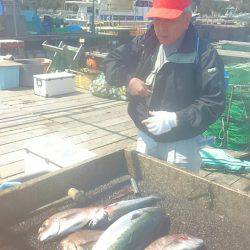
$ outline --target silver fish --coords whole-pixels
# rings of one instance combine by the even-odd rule
[[[99,210],[95,215],[93,219],[89,222],[89,226],[92,228],[103,228],[108,226],[118,219],[122,216],[130,212],[144,207],[148,207],[154,205],[158,200],[159,202],[160,198],[155,196],[148,196],[150,197],[138,198],[139,199],[126,200],[111,204],[105,207],[99,209]]]
[[[43,241],[47,241],[67,234],[71,233],[80,229],[87,225],[91,219],[98,210],[100,208],[96,207],[92,207],[88,208],[79,208],[67,210],[56,214],[52,216],[43,223],[38,232],[38,240]]]
[[[61,241],[59,246],[59,250],[73,250],[92,249],[90,247],[91,243],[95,243],[100,237],[102,235],[103,231],[83,230],[81,230],[79,231],[69,235],[68,237]]]
[[[170,226],[170,221],[168,216],[166,216],[163,209],[152,207],[148,207],[133,211],[125,215],[112,224],[101,236],[100,238],[94,246],[92,250],[136,250],[142,250],[151,242],[164,234],[168,233]]]
[[[182,234],[178,234],[174,235],[168,235],[159,239],[155,241],[146,248],[145,250],[200,250],[205,249],[205,246],[203,240],[188,235]]]

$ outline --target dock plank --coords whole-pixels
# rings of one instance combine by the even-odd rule
[[[63,126],[59,126],[59,127],[54,125],[51,127],[55,130],[53,130],[52,129],[50,133],[43,134],[46,135],[53,135],[51,134],[57,135],[61,137],[68,137],[72,136],[86,132],[88,132],[96,130],[105,129],[105,128],[113,125],[118,124],[124,121],[129,121],[130,119],[126,116],[122,116],[124,117],[119,117],[112,119],[103,120],[95,121],[98,123],[90,123],[82,122],[78,122],[77,125],[72,125],[72,123],[70,123],[70,125]],[[17,141],[3,145],[0,145],[0,156],[17,150],[23,149],[30,139],[42,137],[35,134],[34,135],[33,137],[31,136],[25,140]]]
[[[24,152],[23,150],[19,150],[17,151],[5,154],[0,157],[0,167],[3,166],[13,163],[20,160],[23,160]]]
[[[44,113],[48,113],[57,112],[61,110],[73,110],[80,109],[86,107],[90,107],[95,104],[112,103],[114,103],[114,101],[103,99],[105,100],[98,100],[91,98],[93,97],[89,97],[81,100],[69,100],[56,103],[48,103],[41,105],[30,107],[26,105],[21,105],[16,111],[15,109],[8,112],[7,110],[1,113],[1,120],[10,118],[9,119],[29,114],[32,115],[40,115]]]
[[[113,151],[130,147],[135,148],[137,135],[137,130],[127,113],[127,103],[123,101],[117,101],[100,98],[93,96],[87,91],[78,88],[76,93],[53,98],[47,98],[36,96],[32,89],[9,90],[0,92],[0,180],[14,176],[20,176],[24,165],[24,148],[29,141],[34,138],[42,138],[49,135],[54,135],[62,137],[79,146],[85,147],[93,151],[99,155],[104,155]],[[231,174],[224,174],[200,170],[200,176],[207,179],[220,184],[229,186],[235,189],[249,192],[249,187],[250,181],[248,175],[243,176],[239,176]]]
[[[108,144],[112,144],[112,143],[126,139],[130,139],[133,140],[137,133],[137,129],[133,128],[132,129],[126,130],[126,132],[122,134],[122,133],[117,134],[113,134],[112,136],[109,135],[105,136],[89,141],[78,144],[79,145],[87,148],[90,150],[96,149],[104,146]]]
[[[0,167],[0,178],[3,179],[18,175],[19,174],[24,173],[24,164],[23,160],[19,160],[19,161],[14,162],[4,166]]]
[[[246,175],[241,176],[241,178],[232,184],[231,187],[235,189],[243,191],[249,194],[250,194],[250,174],[246,174]]]

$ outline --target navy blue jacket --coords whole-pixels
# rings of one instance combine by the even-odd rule
[[[225,95],[224,66],[220,57],[211,44],[200,38],[192,24],[190,24],[178,52],[168,58],[169,62],[164,65],[157,74],[151,101],[150,106],[147,105],[144,97],[134,97],[130,96],[129,100],[128,112],[137,127],[158,142],[171,142],[190,138],[198,135],[205,131],[223,112],[225,104]],[[134,38],[130,43],[122,45],[110,53],[108,55],[104,61],[103,66],[107,82],[113,85],[118,86],[126,85],[133,76],[145,81],[153,69],[159,46],[159,42],[152,26],[145,35]],[[162,111],[176,112],[178,122],[178,126],[167,133],[156,136],[147,131],[147,128],[140,122],[149,116],[148,112],[152,110],[157,111]]]

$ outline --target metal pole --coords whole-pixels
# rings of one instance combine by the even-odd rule
[[[93,1],[92,4],[93,2],[92,9],[92,14],[91,29],[91,33],[94,34],[95,34],[95,0],[91,0]]]
[[[15,38],[17,38],[17,26],[16,13],[17,15],[16,6],[16,1],[14,1],[13,4],[13,16],[14,26]]]

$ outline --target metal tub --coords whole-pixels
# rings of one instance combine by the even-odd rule
[[[250,225],[249,214],[250,200],[248,195],[235,191],[174,167],[159,160],[138,154],[132,151],[125,150],[116,152],[103,156],[95,158],[80,165],[48,174],[26,182],[18,187],[3,191],[0,195],[0,223],[1,227],[0,240],[0,249],[56,249],[58,242],[40,243],[36,240],[38,228],[45,219],[57,212],[68,208],[101,204],[108,204],[114,195],[129,184],[128,179],[133,176],[137,181],[142,195],[157,194],[163,199],[158,205],[164,207],[171,219],[171,233],[187,233],[204,239],[207,249],[230,249],[239,250],[248,249],[250,245]],[[84,190],[86,195],[78,203],[67,196],[67,190],[72,187]]]

